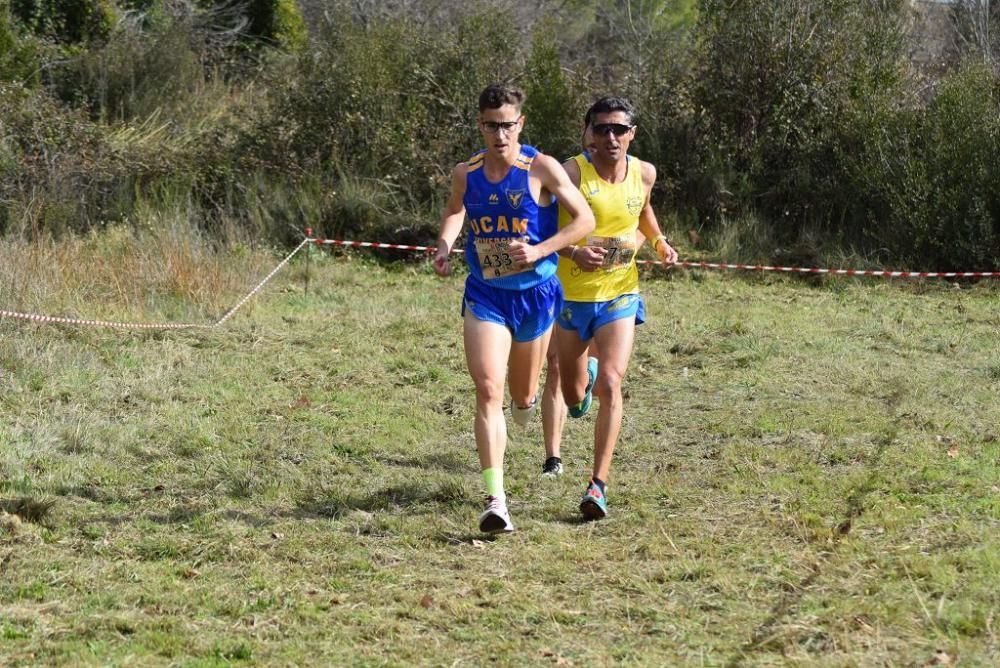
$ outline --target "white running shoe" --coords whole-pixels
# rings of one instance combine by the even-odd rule
[[[517,425],[523,428],[528,425],[535,412],[537,404],[537,397],[532,399],[531,404],[525,408],[518,407],[515,402],[511,401],[511,412],[513,420]]]
[[[486,508],[479,518],[479,528],[481,532],[490,534],[514,532],[514,528],[504,499],[490,496],[487,497]]]

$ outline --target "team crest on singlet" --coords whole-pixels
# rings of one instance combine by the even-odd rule
[[[639,197],[633,196],[627,198],[625,204],[631,216],[639,216],[643,206],[643,200]]]
[[[524,194],[524,190],[507,190],[506,193],[507,199],[511,207],[516,209],[520,207]]]

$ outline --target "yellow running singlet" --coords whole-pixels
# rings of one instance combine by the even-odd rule
[[[604,246],[607,250],[604,266],[592,272],[583,272],[573,260],[559,256],[557,274],[563,286],[565,299],[569,301],[592,302],[609,301],[621,295],[638,293],[638,274],[635,262],[636,238],[640,213],[645,201],[645,193],[639,161],[629,156],[626,178],[620,183],[610,184],[598,175],[588,156],[581,154],[574,157],[580,169],[580,190],[595,215],[596,228],[587,238],[576,241],[576,245]],[[570,216],[560,206],[559,223],[560,229],[569,223]]]

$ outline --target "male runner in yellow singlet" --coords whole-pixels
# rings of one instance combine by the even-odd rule
[[[597,101],[585,115],[585,130],[590,132],[592,150],[585,151],[563,164],[573,183],[578,187],[595,214],[596,230],[560,252],[557,274],[563,286],[565,300],[555,332],[562,389],[570,417],[581,417],[589,410],[594,393],[600,401],[594,432],[594,458],[592,475],[579,507],[586,519],[598,519],[607,516],[606,481],[621,425],[623,410],[621,384],[631,356],[636,325],[645,321],[645,308],[639,292],[636,264],[637,230],[649,240],[663,263],[676,263],[677,255],[660,230],[650,204],[650,192],[657,176],[654,166],[628,155],[628,148],[635,135],[636,113],[632,104],[622,97],[606,97]],[[602,361],[587,355],[592,338],[596,343]],[[560,211],[560,226],[570,220]]]

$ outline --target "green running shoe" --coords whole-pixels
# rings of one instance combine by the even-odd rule
[[[598,360],[594,357],[589,357],[587,365],[588,375],[589,379],[587,384],[584,398],[578,404],[568,407],[568,413],[570,417],[577,418],[583,417],[589,410],[592,403],[592,395],[593,387],[596,381],[598,370]]]
[[[606,495],[601,490],[597,484],[591,480],[585,492],[583,499],[580,504],[579,508],[585,519],[590,520],[596,520],[605,518],[608,514]]]

